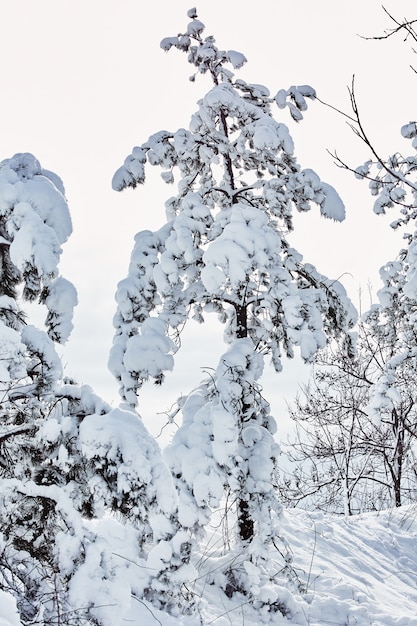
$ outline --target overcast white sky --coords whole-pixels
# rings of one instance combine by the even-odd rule
[[[76,285],[80,301],[75,318],[75,330],[63,354],[67,373],[90,385],[114,405],[118,402],[117,387],[107,369],[107,358],[113,335],[114,294],[117,283],[126,273],[135,232],[160,226],[164,219],[164,200],[173,193],[152,171],[145,188],[118,194],[111,190],[111,177],[134,145],[142,144],[153,132],[187,126],[196,102],[210,86],[202,76],[193,84],[187,81],[192,69],[178,50],[165,55],[158,46],[161,39],[184,30],[188,20],[185,12],[194,5],[188,0],[149,2],[140,0],[22,0],[2,6],[0,135],[2,140],[0,160],[25,151],[34,153],[44,167],[57,172],[64,180],[75,232],[64,247],[61,272]],[[347,87],[355,73],[358,100],[366,128],[381,154],[410,149],[399,133],[400,126],[415,118],[416,77],[408,66],[414,61],[410,46],[399,38],[383,42],[365,41],[357,36],[379,34],[390,24],[378,0],[339,2],[332,0],[265,0],[257,4],[235,0],[201,0],[197,5],[199,17],[206,25],[206,35],[213,33],[220,47],[242,51],[249,61],[239,74],[246,80],[267,85],[272,93],[293,84],[312,84],[320,98],[348,111],[349,105]],[[360,283],[366,292],[368,279],[377,288],[378,267],[394,256],[401,244],[399,237],[390,232],[387,221],[372,215],[372,202],[365,184],[336,168],[326,149],[337,150],[341,156],[356,167],[370,156],[339,115],[314,102],[300,125],[292,123],[287,112],[277,111],[277,118],[288,124],[296,144],[296,153],[301,166],[313,168],[324,180],[337,188],[346,205],[348,217],[344,225],[326,222],[315,214],[299,216],[293,245],[324,273],[334,278],[344,274],[343,282],[355,300]],[[199,366],[216,366],[217,348],[209,349],[212,337],[198,341],[199,326],[185,336],[177,374],[168,378],[166,389],[146,393],[141,409],[148,424],[153,413],[166,409],[175,397],[190,390],[201,377]],[[300,365],[290,367],[285,377],[271,377],[266,396],[279,414],[282,410],[281,397],[292,397],[300,370]],[[417,18],[416,0],[386,0],[385,7],[398,18]],[[161,416],[156,420],[155,431],[165,422]]]

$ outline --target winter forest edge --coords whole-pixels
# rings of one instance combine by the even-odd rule
[[[123,624],[135,602],[152,621],[179,619],[185,624],[222,623],[208,611],[204,589],[213,588],[229,602],[247,603],[248,620],[274,624],[307,624],[303,603],[304,585],[292,567],[292,550],[283,531],[284,506],[347,516],[412,504],[416,496],[415,404],[417,280],[416,211],[417,123],[405,123],[400,132],[412,142],[413,155],[380,157],[366,134],[352,82],[349,114],[340,112],[369,151],[370,159],[358,168],[338,159],[338,165],[369,184],[375,214],[396,213],[391,227],[404,230],[404,248],[380,270],[382,286],[372,307],[359,317],[341,283],[320,273],[290,244],[294,212],[318,211],[326,220],[343,221],[346,208],[335,189],[297,161],[288,125],[301,122],[317,92],[309,85],[291,86],[272,95],[264,85],[250,84],[235,76],[247,60],[241,52],[220,49],[191,8],[185,33],[161,40],[162,50],[184,52],[193,68],[192,82],[204,73],[213,82],[186,127],[173,132],[158,131],[133,150],[112,178],[115,192],[142,185],[150,166],[161,168],[161,185],[167,184],[166,220],[157,231],[145,230],[136,234],[127,276],[117,284],[114,340],[108,366],[120,386],[121,405],[113,409],[88,386],[64,376],[56,346],[69,340],[77,297],[75,287],[59,273],[61,247],[71,234],[71,220],[62,180],[28,153],[14,155],[0,163],[1,347],[2,424],[0,435],[1,490],[0,566],[0,624]],[[181,424],[163,452],[139,417],[142,384],[163,385],[165,374],[173,369],[185,324],[203,322],[214,314],[223,326],[224,351],[216,368],[174,406],[168,418]],[[266,361],[279,373],[285,360],[297,354],[314,366],[312,378],[289,409],[297,430],[286,452],[289,462],[281,467],[275,420],[259,383]],[[416,41],[414,22],[398,22],[389,13],[385,39],[403,33]],[[45,330],[32,326],[27,309],[34,301],[46,309]],[[212,529],[217,528],[217,544],[211,545]]]

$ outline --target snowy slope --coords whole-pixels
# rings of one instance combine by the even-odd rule
[[[320,513],[288,512],[285,516],[285,532],[292,547],[294,555],[293,566],[307,587],[305,612],[309,626],[328,624],[368,626],[417,626],[417,505],[382,513],[369,513],[347,519],[333,519]]]
[[[201,614],[197,617],[173,617],[158,611],[133,598],[130,611],[122,621],[130,626],[194,626],[214,624],[218,626],[257,626],[263,623],[289,626],[293,624],[313,626],[417,626],[417,504],[381,513],[369,513],[345,519],[299,510],[288,510],[283,515],[282,532],[293,554],[291,569],[293,580],[304,587],[304,593],[294,593],[294,597],[289,599],[294,608],[292,617],[283,617],[281,613],[265,616],[257,614],[246,605],[243,597],[229,599],[208,582],[204,572],[200,570],[202,576],[195,584],[194,591],[202,596]],[[0,626],[19,626],[13,598],[0,591]]]
[[[293,574],[305,588],[306,592],[295,597],[298,614],[294,619],[282,617],[280,613],[270,616],[270,623],[275,625],[304,624],[310,626],[417,626],[417,505],[379,513],[369,513],[347,519],[336,518],[320,513],[309,513],[299,510],[289,510],[284,513],[282,532],[293,553]],[[200,580],[196,586],[196,591],[200,591],[207,604],[202,611],[202,621],[192,618],[185,618],[182,623],[187,626],[196,626],[200,624],[222,626],[256,626],[264,621],[244,604],[244,598],[230,600]],[[131,615],[133,621],[127,623],[143,626],[154,626],[159,622],[165,626],[179,626],[180,621],[154,611],[154,617],[142,607],[134,606]]]

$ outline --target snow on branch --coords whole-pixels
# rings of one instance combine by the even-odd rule
[[[177,337],[190,317],[202,322],[206,313],[215,311],[226,326],[226,339],[232,342],[244,332],[266,353],[270,353],[277,370],[281,368],[280,350],[292,357],[294,346],[299,346],[304,359],[311,361],[316,350],[324,344],[326,332],[333,336],[350,327],[353,318],[346,297],[330,287],[332,281],[316,280],[316,274],[289,245],[287,235],[293,228],[293,211],[306,212],[316,205],[324,217],[338,221],[345,218],[345,207],[335,189],[326,183],[310,168],[301,169],[294,156],[294,144],[288,127],[275,119],[272,113],[273,104],[289,109],[294,119],[300,120],[310,101],[316,98],[315,90],[307,85],[292,86],[272,98],[267,87],[237,79],[223,65],[231,62],[237,68],[245,59],[239,52],[218,50],[212,37],[203,38],[204,27],[192,9],[192,21],[184,34],[164,39],[161,48],[168,50],[174,47],[188,53],[188,61],[201,71],[211,73],[214,85],[199,101],[188,127],[172,132],[162,130],[150,136],[147,141],[133,150],[113,178],[113,187],[118,190],[143,183],[146,164],[160,166],[164,182],[172,183],[178,178],[177,193],[166,201],[166,225],[163,231],[138,233],[128,277],[119,283],[117,295],[118,307],[114,322],[116,332],[109,365],[120,383],[122,397],[132,405],[143,381],[150,377],[161,382],[164,369],[171,369],[176,346],[161,343],[162,334],[151,335],[162,352],[150,355],[146,327],[148,321],[163,320],[166,339]],[[291,326],[281,303],[292,295],[297,303],[297,325]]]
[[[3,253],[3,293],[16,296],[16,286],[23,283],[23,299],[31,301],[36,300],[46,303],[49,310],[47,322],[51,336],[57,341],[65,341],[71,330],[72,311],[76,301],[75,287],[68,281],[59,277],[58,267],[62,251],[61,246],[68,238],[72,231],[71,219],[62,181],[55,173],[42,169],[38,160],[30,153],[20,153],[0,163],[0,222],[1,236],[0,243]]]

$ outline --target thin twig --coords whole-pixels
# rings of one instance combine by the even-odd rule
[[[133,594],[132,593],[132,598],[136,600],[136,601],[144,606],[149,612],[158,624],[160,624],[160,626],[163,626],[162,622],[158,619],[152,611],[147,605],[144,601],[140,600],[138,597]]]
[[[417,23],[417,19],[413,20],[407,20],[405,17],[403,22],[400,22],[394,18],[384,6],[381,7],[388,16],[397,26],[397,27],[390,30],[383,35],[367,37],[360,35],[358,36],[365,40],[385,40],[401,31],[403,29],[407,31],[406,40],[409,35],[417,42],[417,34],[412,26]]]
[[[322,100],[318,97],[316,95],[316,100],[326,107],[330,108],[348,119],[356,123],[356,119],[351,116],[335,106],[328,103]]]

